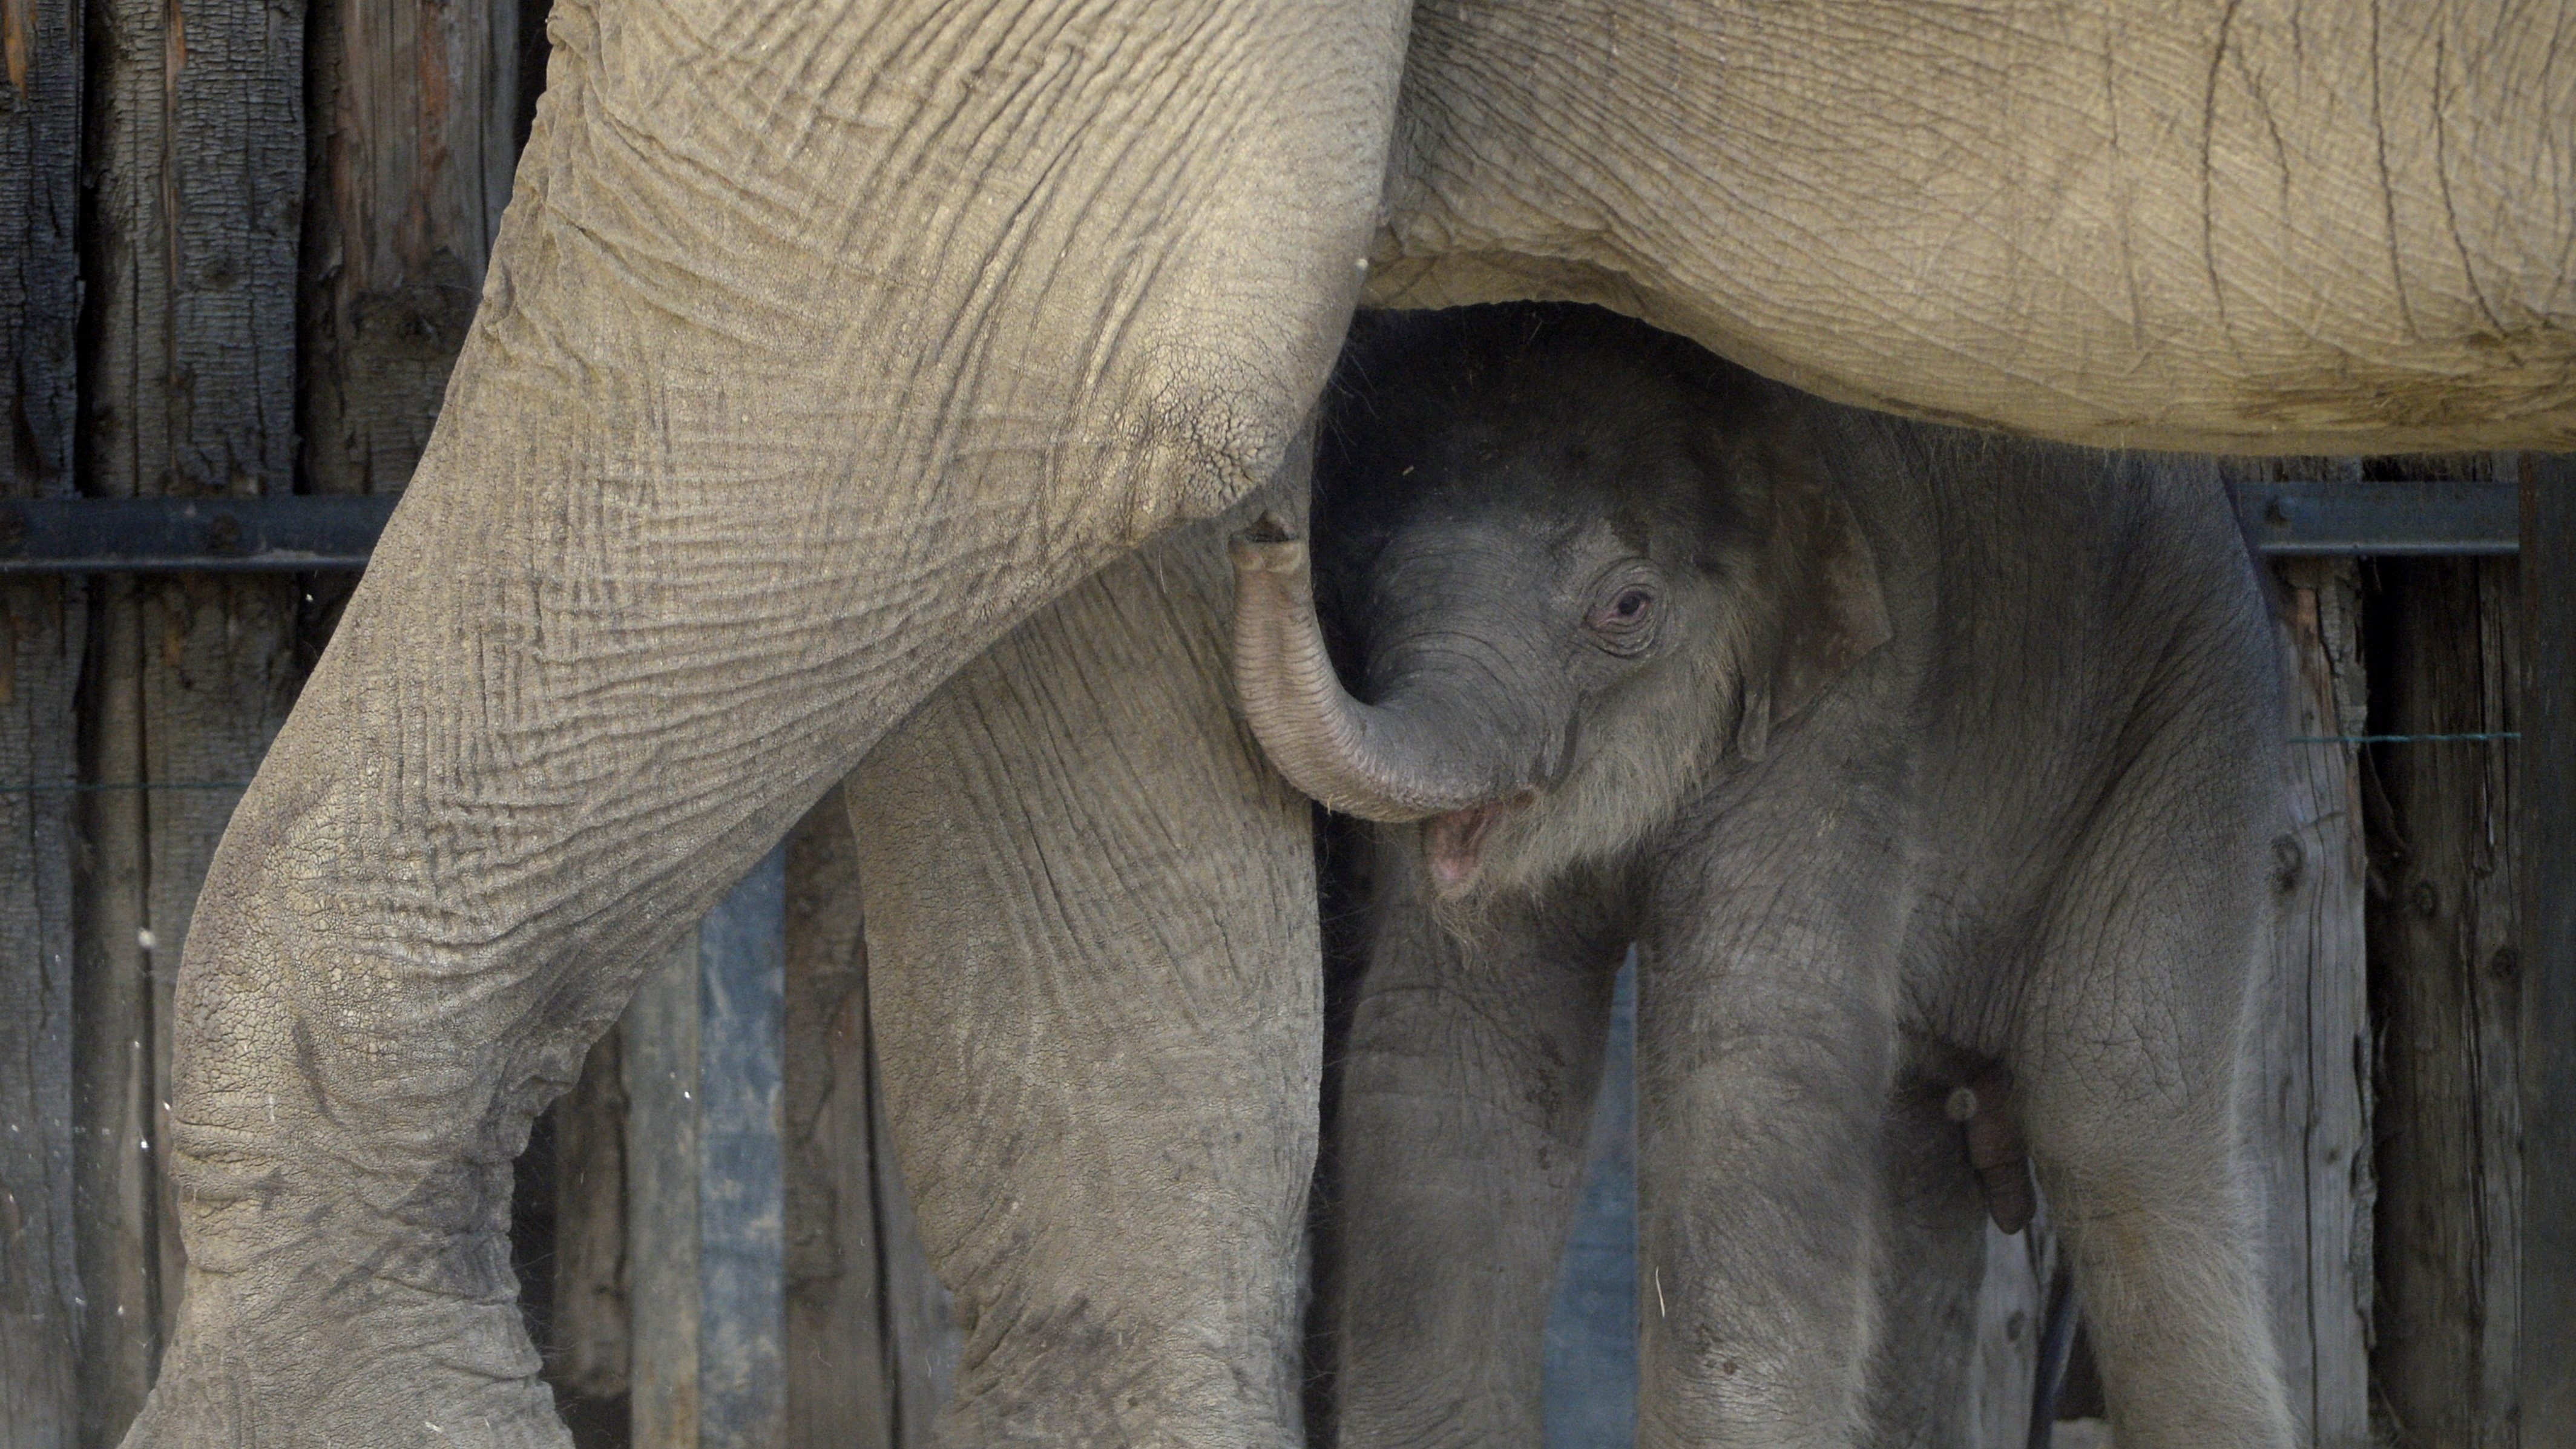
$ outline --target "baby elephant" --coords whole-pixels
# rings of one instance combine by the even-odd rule
[[[2287,1446],[2293,1434],[2263,1313],[2237,1119],[2250,973],[2268,925],[2269,839],[2281,828],[2279,686],[2268,610],[2216,474],[2204,465],[2011,441],[1820,403],[1608,312],[1529,306],[1363,316],[1329,395],[1319,441],[1313,552],[1275,525],[1238,541],[1237,675],[1247,717],[1277,767],[1321,803],[1371,820],[1369,960],[1344,1069],[1337,1289],[1344,1444],[1538,1445],[1541,1333],[1584,1159],[1613,972],[1632,943],[1639,956],[1641,1443],[1781,1446],[1944,1443],[1935,1407],[1960,1391],[1958,1332],[1979,1263],[1980,1195],[1943,1104],[1961,1084],[2011,1082],[2010,1110],[2074,1265],[2121,1449]],[[2009,1218],[2019,1167],[1991,1177],[1986,1205]]]

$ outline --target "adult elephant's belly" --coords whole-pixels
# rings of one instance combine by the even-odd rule
[[[2576,114],[2576,72],[2546,64],[2570,22],[2553,7],[2427,6],[2393,22],[2369,7],[2297,7],[2285,0],[2180,9],[2028,2],[1955,24],[1917,6],[1760,7],[1723,0],[1431,0],[1417,8],[1386,223],[1373,257],[1372,302],[1410,307],[1538,297],[1591,301],[1636,314],[1772,375],[1842,401],[2103,446],[2278,453],[2576,446],[2576,208],[2564,118]]]

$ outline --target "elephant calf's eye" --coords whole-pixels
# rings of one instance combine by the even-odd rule
[[[1641,584],[1629,583],[1615,589],[1592,610],[1586,621],[1587,629],[1601,646],[1614,654],[1633,655],[1641,652],[1653,643],[1657,610],[1654,591]]]

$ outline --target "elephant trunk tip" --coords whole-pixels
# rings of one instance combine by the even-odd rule
[[[1314,600],[1308,544],[1277,514],[1268,514],[1229,543],[1239,583],[1233,652],[1238,692],[1247,721],[1274,766],[1299,790],[1335,811],[1385,823],[1406,823],[1486,803],[1497,793],[1443,759],[1442,742],[1421,722],[1361,703],[1343,689],[1326,651]]]

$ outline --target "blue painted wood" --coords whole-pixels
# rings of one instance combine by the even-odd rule
[[[1635,1442],[1638,1308],[1636,1229],[1635,1094],[1636,963],[1633,952],[1617,978],[1583,1199],[1570,1235],[1547,1330],[1543,1377],[1545,1442],[1552,1449],[1626,1449]]]
[[[785,901],[784,847],[769,853],[703,921],[699,933],[700,988],[698,1129],[700,1260],[699,1335],[700,1449],[779,1449],[786,1431],[784,1211],[781,1138]]]

